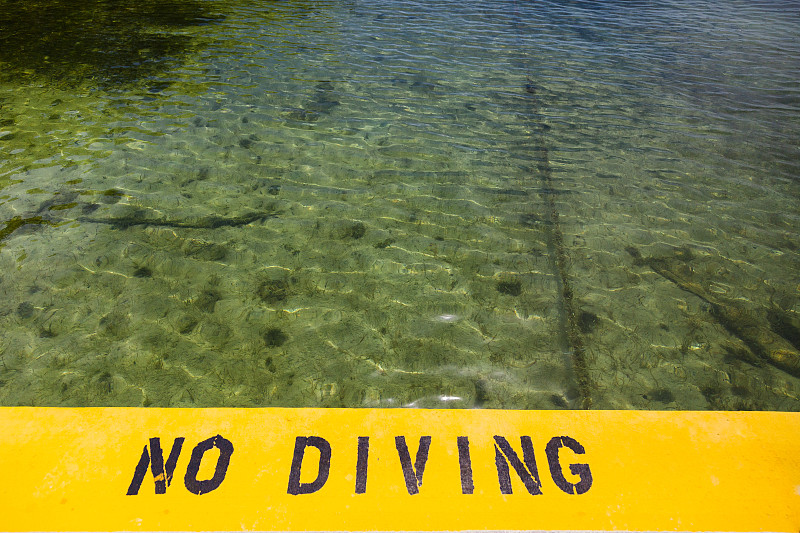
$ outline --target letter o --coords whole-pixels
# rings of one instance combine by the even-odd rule
[[[193,450],[184,480],[185,485],[188,490],[193,493],[199,495],[205,494],[214,490],[219,487],[224,480],[234,448],[231,442],[219,435],[217,435],[199,443]],[[197,476],[204,453],[212,449],[214,447],[218,448],[220,452],[213,477],[208,480],[197,480]]]

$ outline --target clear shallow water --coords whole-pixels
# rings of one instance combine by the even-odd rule
[[[800,205],[800,88],[800,5],[792,2],[547,3],[511,2],[180,2],[162,11],[144,1],[110,16],[102,1],[83,12],[52,10],[42,20],[76,20],[45,42],[15,28],[12,9],[2,3],[5,45],[27,53],[4,55],[0,93],[0,403],[7,405],[304,406],[798,410],[800,406]]]

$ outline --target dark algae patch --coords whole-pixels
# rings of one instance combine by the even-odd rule
[[[666,404],[675,401],[674,395],[669,389],[663,388],[656,389],[650,390],[647,394],[643,395],[645,399]]]
[[[497,288],[498,292],[509,295],[514,296],[519,296],[522,291],[522,286],[520,280],[505,280],[497,283]]]
[[[218,291],[212,288],[206,288],[197,297],[194,302],[197,307],[201,310],[208,313],[213,313],[216,302],[220,300],[221,296]]]
[[[23,302],[18,305],[17,310],[17,315],[21,318],[25,319],[29,318],[33,316],[34,310],[34,306],[29,302]]]
[[[277,347],[281,346],[288,340],[288,336],[279,328],[269,328],[264,335],[264,339],[265,343],[268,347]]]
[[[102,202],[106,204],[114,204],[119,202],[119,199],[125,195],[123,192],[116,189],[108,189],[101,193],[103,197]]]
[[[195,0],[89,0],[78,2],[62,0],[33,1],[29,2],[2,0],[0,7],[0,78],[17,81],[29,79],[43,80],[58,86],[75,86],[86,80],[103,87],[129,83],[158,73],[166,68],[171,60],[185,56],[193,50],[192,37],[185,34],[185,29],[221,20],[221,16],[211,10],[214,4]]]
[[[269,304],[274,304],[285,300],[289,293],[289,284],[284,280],[265,280],[260,283],[257,289],[257,294],[261,300]]]
[[[9,237],[14,232],[26,225],[53,225],[52,222],[40,216],[24,218],[20,216],[17,216],[5,222],[5,227],[0,230],[0,247],[3,246],[2,241]]]
[[[550,402],[556,407],[562,409],[566,409],[570,407],[566,399],[562,396],[558,394],[552,394],[549,398]]]
[[[375,249],[382,249],[386,248],[395,242],[396,241],[392,238],[388,238],[386,239],[378,242],[373,245]]]
[[[343,234],[344,239],[352,239],[356,240],[361,238],[365,235],[366,231],[366,226],[361,222],[355,222],[344,229]]]
[[[152,277],[153,273],[152,272],[148,267],[144,266],[140,267],[139,267],[134,271],[133,276],[139,278],[148,278]]]
[[[585,311],[581,311],[578,316],[577,321],[580,332],[584,334],[588,334],[593,332],[597,326],[599,322],[599,317],[594,313]]]
[[[52,211],[65,210],[71,209],[77,206],[79,204],[76,202],[69,202],[71,203],[60,204],[56,204],[52,205],[47,209]]]
[[[194,317],[190,315],[183,315],[177,322],[176,327],[181,335],[186,335],[192,332],[196,327],[199,321]]]
[[[788,341],[796,348],[800,351],[800,318],[785,311],[773,308],[767,311],[767,319],[771,327],[775,332]]]

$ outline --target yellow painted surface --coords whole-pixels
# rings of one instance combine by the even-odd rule
[[[0,408],[0,529],[5,530],[373,530],[554,529],[625,530],[800,531],[800,413],[704,412],[270,409]],[[315,493],[287,495],[296,437],[319,436],[331,445],[329,478]],[[185,475],[194,447],[218,434],[234,446],[224,478],[212,491],[198,495],[187,490]],[[503,436],[522,459],[521,436],[530,436],[541,485],[541,495],[530,495],[511,467],[512,494],[501,494],[495,458],[495,435]],[[137,495],[126,495],[145,446],[159,436],[166,461],[175,437],[186,439],[165,494],[156,494],[153,473],[148,469]],[[585,494],[565,494],[554,482],[544,448],[553,437],[569,436],[586,449],[581,456],[562,446],[558,458],[567,481],[576,483],[569,464],[589,464],[593,482]],[[430,449],[418,495],[408,493],[396,445],[397,436],[404,436],[414,463],[421,436],[430,436]],[[462,494],[457,439],[461,435],[469,438],[474,494]],[[355,493],[358,437],[369,437],[366,492]],[[300,483],[310,483],[316,476],[320,453],[309,446],[303,459]],[[212,479],[220,452],[215,447],[204,454],[196,480]]]

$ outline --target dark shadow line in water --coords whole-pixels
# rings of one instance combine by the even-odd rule
[[[532,80],[529,76],[524,88],[530,96],[532,111],[531,115],[537,119],[532,137],[533,145],[541,187],[537,192],[544,197],[546,204],[546,219],[544,227],[549,258],[557,280],[559,297],[559,317],[560,327],[563,333],[562,342],[566,350],[570,353],[582,409],[592,408],[591,385],[587,366],[580,321],[580,314],[576,308],[573,291],[567,274],[568,259],[564,244],[555,197],[561,193],[554,187],[545,136],[547,130],[541,122],[540,98],[537,94],[538,90],[534,85]]]
[[[234,217],[207,216],[199,218],[193,221],[177,219],[157,218],[149,218],[134,215],[121,217],[78,217],[77,221],[90,223],[107,224],[122,229],[138,225],[178,228],[201,229],[213,229],[223,227],[237,227],[244,226],[257,221],[277,217],[277,213],[270,211],[257,211]]]
[[[264,212],[254,212],[234,217],[207,216],[199,218],[193,221],[176,219],[157,218],[153,219],[134,216],[100,218],[83,216],[75,219],[59,219],[53,220],[41,216],[25,217],[17,216],[5,222],[5,227],[0,228],[0,249],[6,245],[2,242],[10,237],[14,232],[26,226],[57,226],[75,220],[81,222],[112,225],[113,228],[123,229],[134,226],[149,226],[192,229],[214,229],[222,227],[241,227],[257,221],[278,217],[276,213],[269,211]]]
[[[757,365],[762,360],[796,377],[800,377],[800,354],[791,337],[796,333],[791,321],[778,310],[774,309],[764,312],[735,301],[713,294],[686,273],[691,271],[686,264],[690,259],[678,256],[644,258],[637,248],[630,246],[625,249],[632,256],[635,265],[646,266],[675,285],[699,298],[709,306],[711,316],[731,334],[741,340],[752,353],[751,362]]]

